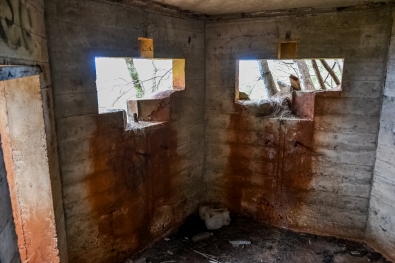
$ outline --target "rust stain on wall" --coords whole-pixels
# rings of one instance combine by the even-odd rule
[[[177,144],[177,133],[172,129],[171,124],[167,123],[156,128],[148,128],[141,132],[126,131],[122,128],[113,129],[109,123],[101,120],[98,115],[96,135],[90,141],[90,155],[92,159],[93,171],[86,183],[90,193],[89,202],[91,206],[93,227],[97,224],[99,233],[97,238],[99,247],[103,246],[103,251],[108,251],[111,246],[111,253],[102,256],[99,262],[121,262],[134,251],[144,248],[177,224],[177,219],[183,211],[177,211],[172,205],[175,201],[183,198],[176,188],[180,182],[180,178],[175,175],[178,165]]]
[[[276,225],[291,227],[297,225],[295,218],[305,199],[310,183],[313,179],[312,166],[312,159],[314,155],[313,145],[314,121],[293,121],[269,120],[262,122],[262,128],[257,130],[257,118],[251,115],[242,105],[234,104],[235,114],[230,115],[230,124],[228,128],[228,133],[230,151],[227,162],[227,169],[224,175],[226,183],[224,191],[226,205],[230,208],[232,212],[248,215],[262,221]],[[246,136],[254,136],[254,140],[246,140]]]
[[[308,197],[309,188],[314,176],[313,170],[312,169],[314,157],[317,155],[314,150],[314,121],[288,121],[286,131],[283,135],[284,144],[283,149],[282,167],[280,183],[281,185],[281,189],[279,197],[279,208],[282,214],[282,219],[281,226],[294,227],[298,226],[297,218]]]
[[[244,190],[249,183],[250,178],[252,175],[249,165],[249,152],[243,145],[238,143],[245,135],[243,132],[243,128],[249,127],[248,119],[242,116],[243,111],[239,105],[235,105],[236,114],[232,114],[230,117],[230,126],[229,128],[235,131],[235,133],[230,144],[230,151],[228,159],[227,171],[226,178],[225,177],[227,187],[226,198],[226,204],[233,212],[242,213],[242,203]]]
[[[41,106],[42,100],[39,90],[40,90],[39,75],[8,80],[0,82],[0,130],[4,161],[6,170],[16,234],[18,238],[18,245],[21,262],[60,262],[55,225],[54,211],[52,205],[51,187],[47,168],[48,164],[46,158],[47,148],[43,141],[44,135],[44,120]],[[18,116],[24,116],[29,122],[25,121]],[[28,134],[29,138],[28,143],[24,140]]]

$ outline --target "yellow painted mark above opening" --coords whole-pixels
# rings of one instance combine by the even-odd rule
[[[140,37],[138,38],[139,44],[139,49],[140,57],[143,58],[154,58],[154,48],[153,39]]]

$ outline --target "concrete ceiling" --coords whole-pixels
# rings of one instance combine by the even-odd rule
[[[172,6],[185,10],[189,10],[200,13],[211,15],[216,15],[238,13],[249,13],[260,12],[270,10],[313,7],[314,8],[342,7],[364,3],[368,1],[356,0],[156,0],[154,1]],[[383,0],[379,2],[393,2],[393,0]]]

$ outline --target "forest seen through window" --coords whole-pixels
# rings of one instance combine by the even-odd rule
[[[238,77],[238,84],[239,100],[257,100],[268,99],[274,96],[285,95],[291,91],[291,86],[295,90],[313,91],[320,90],[340,90],[344,61],[343,59],[311,59],[289,60],[267,60],[262,59],[258,60],[239,60]]]
[[[110,110],[123,110],[127,111],[127,100],[148,98],[154,94],[160,92],[173,89],[173,59],[153,59],[123,58],[99,57],[95,59],[96,65],[96,81],[99,109],[99,113],[106,112]]]

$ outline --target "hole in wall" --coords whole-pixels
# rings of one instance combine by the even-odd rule
[[[174,92],[185,89],[185,59],[158,59],[150,58],[146,59],[136,58],[125,58],[95,57],[96,69],[96,84],[97,88],[99,113],[105,113],[117,111],[123,111],[127,112],[127,120],[128,124],[139,128],[152,125],[155,121],[158,122],[168,121],[170,112],[170,101],[165,101],[171,97]]]
[[[296,58],[297,48],[297,42],[293,41],[288,41],[286,42],[281,42],[279,43],[278,52],[278,58],[281,59],[292,59]],[[286,35],[286,38],[289,39],[291,38],[291,34],[289,31]]]
[[[292,117],[293,113],[291,108],[293,93],[298,92],[309,92],[340,91],[344,63],[344,59],[308,59],[286,60],[278,60],[258,59],[256,60],[239,60],[237,64],[236,73],[236,92],[235,97],[236,103],[242,104],[251,107],[257,107],[261,109],[260,116],[279,117]]]

